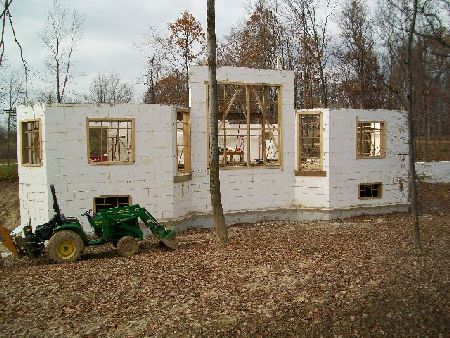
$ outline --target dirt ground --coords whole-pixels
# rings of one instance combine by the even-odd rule
[[[20,224],[19,206],[18,191],[18,184],[17,179],[11,180],[0,180],[0,190],[1,194],[0,199],[0,224],[10,229],[15,227]]]
[[[419,336],[450,337],[450,184],[422,184],[420,189],[423,254],[419,255],[413,250],[411,229],[407,214],[395,214],[376,217],[364,217],[328,222],[267,222],[230,228],[230,244],[226,247],[217,247],[210,231],[191,231],[178,235],[179,251],[170,251],[159,248],[153,240],[145,240],[141,245],[141,254],[127,258],[118,257],[114,249],[108,245],[88,249],[82,260],[75,263],[60,265],[51,264],[45,259],[37,260],[6,258],[0,268],[0,336],[11,337],[64,336],[87,337],[101,336],[122,337],[166,336],[173,337],[195,336],[200,337],[270,337],[397,336],[406,337]]]

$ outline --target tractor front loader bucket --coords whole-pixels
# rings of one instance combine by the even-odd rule
[[[10,234],[10,230],[0,225],[0,236],[3,240],[3,242],[8,250],[14,255],[17,256],[19,255],[18,251]]]
[[[160,241],[168,248],[176,250],[178,247],[178,243],[176,238],[176,234],[174,231],[165,229],[165,231],[164,231],[159,234],[158,235]]]

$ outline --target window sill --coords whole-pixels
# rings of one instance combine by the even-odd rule
[[[22,167],[42,167],[42,163],[36,164],[28,164],[22,163]]]
[[[132,161],[112,161],[94,162],[90,161],[92,162],[87,162],[92,166],[96,166],[113,165],[132,165],[136,162]]]
[[[356,159],[382,159],[386,158],[385,154],[384,156],[357,156]]]
[[[267,166],[261,165],[249,165],[251,166],[243,165],[221,165],[219,166],[220,170],[233,170],[252,169],[281,169],[281,167],[278,163],[278,165],[265,165]]]
[[[322,177],[326,177],[326,171],[307,171],[295,170],[295,176],[311,176]]]
[[[175,183],[179,183],[191,180],[192,178],[192,174],[190,173],[186,174],[180,174],[173,177],[173,182]]]

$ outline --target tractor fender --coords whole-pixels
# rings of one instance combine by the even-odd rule
[[[74,222],[70,223],[65,223],[59,226],[54,229],[54,233],[56,233],[64,230],[68,230],[72,231],[76,233],[80,236],[84,243],[85,244],[89,243],[88,242],[88,240],[87,236],[82,227],[81,224]]]

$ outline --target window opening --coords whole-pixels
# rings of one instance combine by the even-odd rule
[[[382,183],[369,183],[367,184],[360,184],[359,187],[359,198],[362,199],[377,198],[381,198],[382,192]]]
[[[134,121],[131,119],[88,119],[89,140],[88,144],[89,154],[89,163],[129,163],[134,161]]]
[[[357,157],[361,158],[372,157],[385,157],[384,136],[384,122],[363,122],[357,121]]]
[[[246,85],[227,83],[220,83],[218,87],[218,126],[219,162],[221,166],[279,166],[280,139],[279,124],[279,87],[267,85]]]
[[[100,196],[94,198],[94,205],[93,207],[94,213],[99,211],[99,210],[123,206],[131,205],[131,197],[129,196]]]
[[[191,172],[191,154],[190,119],[190,115],[189,111],[185,110],[178,110],[177,113],[176,131],[177,135],[177,170],[179,174],[187,174]]]
[[[303,113],[299,115],[299,163],[298,165],[300,172],[315,172],[323,170],[322,147],[322,136],[321,113]]]
[[[22,164],[27,165],[36,166],[41,165],[41,144],[40,121],[38,120],[34,120],[30,121],[26,121],[22,122]]]

